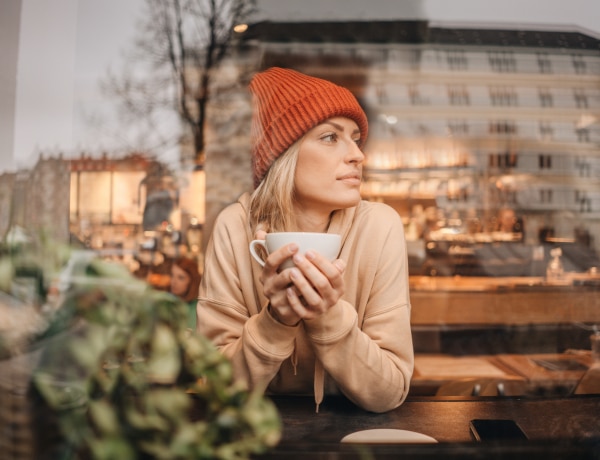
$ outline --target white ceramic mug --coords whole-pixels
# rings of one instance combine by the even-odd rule
[[[302,232],[277,232],[273,233],[268,233],[265,240],[252,240],[249,247],[251,253],[254,258],[261,266],[265,266],[265,261],[257,251],[257,246],[262,246],[266,251],[269,254],[290,243],[296,243],[299,248],[299,253],[303,254],[309,250],[314,250],[330,260],[335,260],[338,256],[341,244],[341,237],[337,234]],[[281,269],[290,268],[295,266],[291,258],[282,263]]]

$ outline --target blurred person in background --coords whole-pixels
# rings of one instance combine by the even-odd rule
[[[198,265],[196,261],[190,258],[184,257],[179,257],[173,261],[171,268],[170,287],[170,292],[174,295],[180,298],[187,303],[189,308],[188,325],[192,330],[196,330],[196,308],[201,277],[198,269]]]
[[[500,209],[497,214],[496,222],[497,222],[496,228],[498,232],[505,233],[513,233],[513,240],[523,240],[524,236],[524,223],[522,218],[518,217],[513,209],[508,207]]]
[[[510,233],[514,233],[514,228],[517,222],[517,218],[514,210],[510,208],[503,208],[498,211],[497,216],[497,231],[501,232]]]

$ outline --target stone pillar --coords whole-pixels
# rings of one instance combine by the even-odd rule
[[[205,157],[206,187],[206,213],[203,236],[203,247],[205,248],[212,231],[215,219],[222,209],[231,203],[235,202],[240,195],[247,191],[252,191],[252,181],[250,148],[251,100],[247,85],[252,69],[252,65],[244,64],[244,60],[232,59],[223,63],[215,73],[211,90],[211,98],[208,108],[207,137]]]

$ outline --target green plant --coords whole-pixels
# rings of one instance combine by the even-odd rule
[[[235,383],[229,361],[204,337],[186,329],[187,306],[170,294],[151,289],[146,283],[136,279],[122,266],[80,253],[71,256],[71,262],[59,282],[61,286],[59,306],[51,315],[44,331],[36,337],[45,343],[34,376],[35,388],[58,419],[64,443],[64,451],[78,457],[101,459],[157,458],[163,459],[243,459],[267,449],[279,441],[281,430],[280,419],[274,404],[260,393],[249,391]]]
[[[48,280],[53,279],[68,260],[70,252],[67,247],[52,243],[41,233],[36,241],[10,243],[5,241],[0,243],[0,360],[29,351],[31,347],[42,342],[44,338],[54,334],[57,323],[52,326],[49,325],[50,312],[47,308],[48,292]]]

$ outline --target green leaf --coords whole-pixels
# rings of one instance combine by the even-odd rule
[[[97,429],[104,435],[115,435],[119,434],[119,421],[115,409],[108,402],[100,400],[101,401],[94,401],[89,404],[89,414]]]
[[[92,455],[95,460],[134,459],[138,457],[133,445],[126,439],[122,437],[111,437],[107,439],[103,438],[92,440],[90,442],[90,450],[92,451]]]
[[[34,375],[34,382],[38,390],[51,407],[57,410],[65,410],[83,406],[87,403],[88,399],[87,393],[84,386],[78,382],[66,382],[58,380],[52,375],[44,372],[39,372]]]
[[[182,458],[193,458],[191,454],[193,447],[197,442],[200,439],[198,431],[194,425],[187,423],[189,424],[182,424],[176,432],[175,432],[171,442],[171,450],[175,456],[178,456]]]
[[[151,353],[147,361],[148,380],[158,383],[167,384],[175,382],[181,369],[181,363],[179,346],[175,336],[170,327],[164,324],[158,324],[155,329],[154,334],[151,340]]]
[[[191,401],[190,397],[179,389],[164,389],[160,388],[150,390],[146,396],[147,406],[150,406],[153,410],[171,420],[176,421],[185,418],[187,412],[191,406]]]
[[[97,367],[101,360],[101,356],[106,350],[109,344],[106,332],[103,328],[96,326],[91,326],[86,329],[85,337],[79,337],[74,339],[70,345],[70,350],[76,361],[87,369],[91,370]]]
[[[147,453],[152,455],[152,457],[158,459],[172,459],[173,457],[169,445],[164,443],[160,440],[143,440],[139,442],[140,447]]]
[[[0,261],[0,290],[7,292],[11,291],[12,282],[14,275],[14,267],[12,262],[10,258],[2,258]]]

